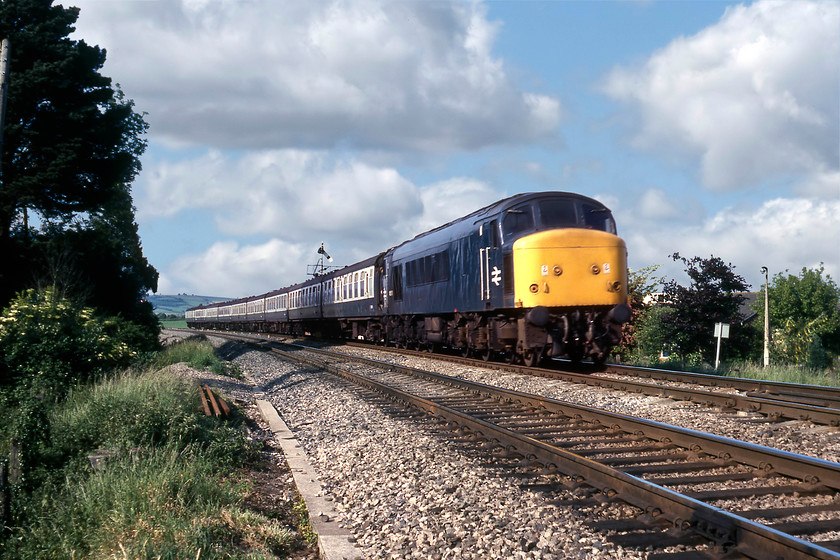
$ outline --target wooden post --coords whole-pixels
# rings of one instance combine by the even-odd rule
[[[8,39],[4,38],[0,44],[0,181],[2,178],[2,164],[3,142],[3,134],[5,123],[6,104],[8,92],[9,59],[10,53],[10,44]]]
[[[10,501],[11,495],[8,480],[8,460],[0,460],[0,530],[5,531],[9,525],[10,507]]]
[[[16,485],[22,483],[22,476],[20,460],[21,445],[17,440],[12,440],[10,446],[9,473],[8,472],[9,481],[12,485]]]

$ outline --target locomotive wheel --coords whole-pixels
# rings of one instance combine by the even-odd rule
[[[471,353],[471,348],[468,346],[464,346],[460,351],[460,355],[464,358],[466,358],[470,357]]]
[[[523,362],[525,366],[529,367],[533,367],[539,364],[541,360],[542,356],[542,349],[526,349],[523,354]]]
[[[486,362],[493,361],[494,356],[494,352],[493,350],[488,348],[489,349],[482,350],[479,355],[482,360]]]

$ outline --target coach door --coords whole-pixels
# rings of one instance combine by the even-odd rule
[[[480,244],[479,253],[479,264],[481,299],[485,308],[500,307],[502,302],[502,266],[498,224],[496,220],[492,220],[481,225],[479,231]]]

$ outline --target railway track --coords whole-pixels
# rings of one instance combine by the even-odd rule
[[[820,425],[840,427],[840,388],[737,378],[609,364],[603,371],[579,364],[574,371],[563,370],[558,367],[541,368],[435,353],[433,358],[468,366],[541,376],[589,386],[696,403],[728,411],[737,411],[758,415],[772,422],[790,420],[805,421]],[[377,350],[410,356],[429,357],[429,352],[376,346]],[[371,344],[346,341],[345,346],[370,349]],[[642,381],[636,378],[650,379],[658,382],[653,383]],[[255,339],[264,339],[262,335],[249,334]]]
[[[542,376],[590,386],[697,403],[722,409],[760,414],[771,421],[798,420],[829,426],[840,426],[840,388],[786,383],[688,373],[627,366],[608,365],[603,372],[587,369],[587,365],[577,366],[584,371],[564,371],[557,367],[541,368],[506,363],[488,362],[465,357],[435,354],[435,358],[466,365]],[[411,350],[376,347],[376,349],[418,356],[428,356],[428,353]],[[347,345],[355,347],[370,347],[364,344],[348,341]],[[641,382],[636,377],[656,380],[660,383]],[[696,388],[705,385],[708,389]]]
[[[543,473],[558,473],[555,484],[575,487],[601,500],[620,500],[638,507],[643,514],[635,518],[601,522],[601,528],[616,532],[614,538],[625,546],[662,546],[675,543],[690,544],[702,537],[712,544],[705,552],[674,554],[652,554],[649,558],[840,558],[840,464],[702,433],[536,396],[463,381],[433,373],[301,347],[288,347],[283,356],[326,370],[465,429],[491,446],[543,468]],[[765,507],[781,500],[779,507]]]

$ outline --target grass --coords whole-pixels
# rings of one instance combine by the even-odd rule
[[[15,550],[18,558],[150,558],[193,560],[197,558],[269,558],[281,556],[293,547],[296,537],[292,531],[263,515],[242,509],[239,505],[242,489],[232,482],[219,479],[217,464],[207,454],[182,451],[168,446],[114,459],[102,472],[93,473],[79,481],[67,479],[64,485],[44,488],[49,497],[49,506],[39,508],[21,543],[25,545]]]
[[[0,560],[53,558],[92,559],[136,559],[191,560],[217,558],[250,560],[284,558],[306,544],[308,534],[298,527],[306,525],[306,512],[290,506],[287,511],[256,511],[246,505],[249,495],[248,468],[265,468],[259,463],[260,449],[246,438],[240,422],[208,418],[200,413],[196,386],[159,371],[160,366],[181,361],[211,362],[212,347],[206,341],[192,340],[171,347],[158,356],[155,366],[145,371],[130,371],[103,378],[94,384],[78,387],[47,413],[49,437],[38,451],[42,454],[35,488],[18,487],[13,491],[11,529],[0,536]],[[96,469],[92,469],[87,454],[107,449],[109,458]]]
[[[802,366],[792,365],[771,365],[765,369],[762,364],[751,362],[744,362],[722,363],[717,371],[707,364],[700,366],[694,366],[675,361],[652,362],[648,361],[637,362],[630,364],[646,367],[733,377],[740,377],[777,382],[830,386],[840,386],[837,374],[833,369],[816,370]]]
[[[222,360],[217,356],[213,347],[202,334],[188,338],[181,342],[170,347],[158,356],[153,362],[156,367],[161,368],[175,363],[184,362],[194,369],[203,370],[208,370],[218,375],[226,375],[237,378],[241,378],[241,370],[234,364]]]
[[[187,324],[185,319],[177,319],[175,320],[166,320],[160,321],[162,328],[187,328]]]
[[[739,364],[731,364],[723,374],[732,377],[743,377],[771,381],[824,386],[840,386],[836,373],[831,370],[815,370],[803,367],[774,365],[764,368],[763,365],[748,362]]]

